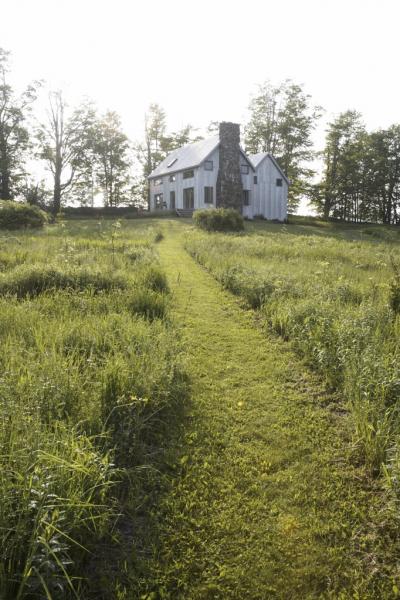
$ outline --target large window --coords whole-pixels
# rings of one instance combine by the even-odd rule
[[[154,199],[155,209],[162,209],[163,207],[163,193],[159,193],[154,195]]]
[[[249,166],[245,164],[242,164],[240,168],[241,168],[241,173],[244,174],[248,174],[249,172]]]
[[[278,187],[282,187],[282,178],[277,178],[276,181],[276,186]]]
[[[250,191],[248,190],[243,190],[243,205],[245,206],[249,206],[250,204]]]
[[[209,204],[213,204],[213,187],[211,186],[205,186],[204,189],[204,203]]]
[[[183,172],[183,179],[193,178],[194,176],[194,171],[195,170],[191,169]]]
[[[258,179],[256,175],[254,177],[254,184],[257,184],[258,183]]]
[[[194,209],[194,189],[195,188],[192,187],[188,188],[184,188],[183,191],[183,208],[186,209]]]
[[[175,191],[170,191],[170,210],[175,210],[176,206],[175,199]]]
[[[208,171],[213,171],[213,161],[211,160],[206,160],[204,164],[204,169]]]

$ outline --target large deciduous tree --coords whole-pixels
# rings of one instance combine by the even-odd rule
[[[95,121],[95,111],[91,103],[84,103],[73,111],[69,112],[61,90],[49,94],[49,108],[47,112],[47,122],[42,124],[38,129],[39,155],[47,164],[53,177],[53,197],[52,210],[55,215],[60,211],[63,194],[70,188],[87,169],[88,163],[88,155],[91,151],[94,125]]]
[[[130,190],[129,189],[130,175],[129,171],[131,163],[129,157],[129,144],[127,136],[123,133],[119,116],[114,112],[109,111],[97,122],[93,138],[93,151],[96,164],[95,168],[98,185],[103,192],[104,202],[105,206],[117,206],[122,203],[129,201]]]
[[[385,130],[380,130],[367,133],[360,114],[352,109],[342,113],[328,125],[324,149],[322,153],[324,169],[322,179],[314,188],[315,194],[313,204],[324,217],[356,222],[365,221],[392,223],[398,222],[398,217],[400,198],[400,125],[394,125]]]
[[[12,199],[18,191],[18,187],[25,175],[23,167],[30,144],[30,139],[27,124],[27,120],[31,107],[37,96],[37,90],[41,83],[35,82],[28,86],[22,94],[17,95],[8,81],[7,76],[9,69],[8,65],[9,53],[0,48],[0,199]]]
[[[145,195],[149,207],[150,205],[150,188],[147,179],[149,175],[170,152],[182,146],[203,139],[196,134],[196,129],[190,124],[175,132],[167,133],[166,115],[164,110],[157,104],[151,104],[148,111],[145,116],[145,122],[144,141],[136,145],[136,151],[137,157],[142,167],[142,183],[137,183],[136,188],[145,190]]]
[[[310,164],[314,157],[312,134],[321,115],[321,108],[312,105],[310,96],[305,93],[302,86],[288,80],[279,85],[275,86],[268,82],[260,86],[258,92],[252,99],[250,103],[250,119],[245,128],[245,141],[246,151],[250,154],[265,152],[271,153],[277,160],[291,182],[288,201],[289,209],[292,213],[297,207],[301,196],[307,194],[310,184],[310,178],[315,174]]]
[[[319,203],[320,209],[324,217],[334,216],[338,218],[358,220],[363,202],[363,185],[365,180],[364,163],[367,145],[366,131],[359,112],[349,110],[339,115],[335,120],[328,124],[325,145],[322,155],[324,168],[322,184],[322,192]]]

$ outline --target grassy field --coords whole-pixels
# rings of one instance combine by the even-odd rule
[[[299,219],[293,224],[247,223],[244,235],[200,234],[185,219],[156,221],[70,221],[46,228],[42,233],[0,234],[0,493],[0,598],[53,598],[169,600],[348,598],[391,598],[399,596],[397,487],[398,459],[397,449],[398,321],[396,313],[397,284],[392,265],[397,263],[399,237],[395,228],[343,226]]]
[[[400,388],[400,322],[397,316],[399,309],[399,231],[395,228],[364,226],[345,226],[315,221],[298,221],[295,225],[280,226],[257,223],[248,225],[248,234],[243,236],[215,236],[193,234],[186,243],[187,250],[221,282],[224,287],[243,299],[247,306],[257,309],[268,328],[287,339],[312,368],[323,376],[329,388],[341,391],[354,421],[355,442],[361,456],[373,474],[383,469],[395,489],[398,477],[399,460],[397,441],[399,429],[398,400]]]
[[[0,544],[2,551],[0,570],[0,597],[5,600],[28,598],[100,597],[101,592],[115,598],[112,577],[100,579],[102,552],[109,563],[126,531],[120,514],[127,507],[133,522],[155,475],[167,438],[166,427],[186,393],[176,333],[168,318],[168,283],[158,264],[156,243],[162,235],[149,223],[121,226],[111,222],[87,222],[58,224],[38,233],[1,233],[0,239]]]

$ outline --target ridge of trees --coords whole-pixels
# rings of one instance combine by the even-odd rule
[[[35,121],[33,108],[43,83],[38,81],[31,82],[22,93],[17,93],[9,81],[9,53],[0,48],[0,199],[23,199],[29,203],[49,207],[56,214],[68,201],[91,206],[101,195],[105,206],[132,205],[147,207],[149,200],[148,174],[172,151],[186,144],[202,139],[198,129],[189,123],[179,131],[168,131],[166,111],[156,103],[151,104],[144,118],[144,132],[142,141],[132,143],[124,132],[119,115],[112,110],[100,115],[93,102],[86,100],[76,107],[70,107],[61,91],[50,91],[46,115],[42,122]],[[244,146],[247,153],[269,152],[274,156],[290,180],[288,204],[290,212],[295,212],[302,198],[306,198],[321,216],[345,221],[398,223],[400,214],[400,123],[384,129],[368,132],[359,111],[348,110],[336,116],[327,126],[324,148],[318,152],[313,145],[313,133],[324,110],[314,103],[302,86],[287,79],[278,85],[265,81],[250,100],[248,121],[244,127]],[[33,158],[45,165],[50,177],[38,181],[30,163]],[[211,121],[205,135],[215,134],[219,123]],[[322,172],[316,183],[316,160],[322,163]]]

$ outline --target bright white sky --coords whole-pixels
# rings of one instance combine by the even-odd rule
[[[158,102],[166,110],[169,129],[176,130],[188,123],[203,128],[212,120],[229,120],[244,123],[250,94],[266,79],[278,82],[288,78],[303,84],[316,103],[322,105],[327,111],[316,137],[317,144],[322,144],[324,124],[332,115],[351,107],[361,111],[369,128],[384,127],[400,121],[399,46],[400,0],[200,0],[34,0],[0,0],[0,46],[12,52],[13,79],[19,87],[33,79],[45,79],[49,88],[64,88],[73,103],[85,95],[94,99],[100,109],[110,108],[120,113],[126,131],[131,138],[138,139],[142,136],[144,114],[150,102]]]

